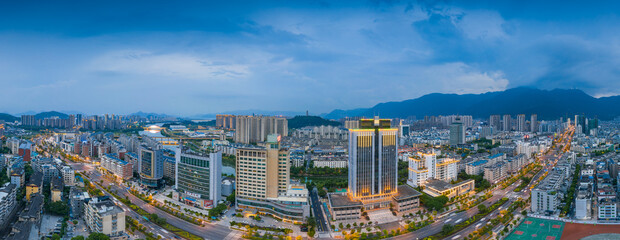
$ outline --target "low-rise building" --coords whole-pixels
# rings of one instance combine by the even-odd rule
[[[504,162],[496,162],[495,164],[491,165],[488,166],[484,168],[484,179],[485,179],[491,183],[496,183],[503,179],[507,176],[507,172],[506,165]]]
[[[12,169],[10,176],[11,183],[16,185],[17,187],[18,188],[23,187],[25,183],[25,173],[24,168],[19,167],[17,168]]]
[[[599,200],[598,205],[598,219],[601,220],[615,220],[618,218],[617,203],[617,202],[615,198],[604,198]]]
[[[458,196],[466,195],[476,192],[474,191],[475,187],[475,181],[472,179],[467,180],[454,184],[449,183],[441,180],[429,179],[427,182],[426,186],[423,191],[433,197],[437,197],[443,195],[449,197],[447,198],[452,198]]]
[[[43,182],[43,175],[39,172],[35,172],[31,175],[29,183],[26,186],[26,198],[29,202],[30,201],[31,195],[37,193],[41,193],[41,190]]]
[[[105,234],[111,237],[111,239],[126,239],[129,237],[125,233],[125,212],[120,207],[116,206],[112,200],[105,198],[93,198],[87,203],[84,209],[85,212],[84,217],[86,224],[92,232],[97,232]]]
[[[131,163],[122,160],[116,157],[112,154],[107,154],[102,157],[101,162],[101,167],[105,169],[116,176],[116,177],[120,179],[125,180],[129,179],[133,177],[133,167]]]
[[[398,190],[397,194],[393,197],[393,201],[394,211],[399,212],[403,212],[415,209],[420,206],[420,199],[419,199],[422,194],[411,187],[407,185],[398,186]]]
[[[348,197],[345,193],[329,193],[328,196],[329,205],[330,205],[329,209],[332,219],[336,221],[352,219],[357,220],[361,218],[361,209],[363,206],[362,202],[358,200],[353,200]]]
[[[51,201],[54,202],[58,201],[62,201],[63,186],[61,178],[53,178],[50,185],[51,195]]]
[[[74,186],[75,184],[75,173],[73,169],[71,167],[67,166],[63,166],[61,169],[63,180],[65,186]]]
[[[478,175],[484,172],[484,168],[488,162],[488,160],[479,160],[466,164],[465,170],[467,174],[472,175]]]
[[[3,225],[15,207],[16,205],[16,191],[17,193],[16,185],[11,183],[7,183],[6,185],[1,188],[0,189],[0,225]]]

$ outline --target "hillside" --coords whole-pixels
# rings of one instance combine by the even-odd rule
[[[19,119],[19,118],[6,113],[0,113],[0,120],[7,122],[11,122],[18,121]]]
[[[308,126],[317,126],[326,125],[334,126],[338,126],[342,125],[338,122],[325,119],[318,116],[295,116],[295,117],[288,120],[288,126],[290,129],[294,129],[301,128]]]
[[[50,111],[46,112],[42,112],[35,115],[36,120],[37,119],[41,119],[53,117],[58,117],[61,119],[67,119],[68,117],[68,115],[67,114],[55,111]]]
[[[411,116],[421,117],[435,115],[449,115],[454,114],[471,115],[476,118],[485,118],[493,114],[509,114],[513,115],[522,114],[538,114],[538,118],[542,120],[556,119],[560,117],[570,117],[580,113],[592,117],[597,117],[603,120],[608,120],[620,115],[620,108],[617,107],[620,102],[620,96],[616,96],[601,98],[595,98],[580,90],[570,89],[541,90],[532,88],[520,87],[498,92],[491,92],[480,94],[444,94],[436,93],[425,95],[419,98],[396,102],[380,103],[371,108],[347,110],[334,110],[323,117],[330,119],[337,119],[345,117],[363,116],[370,117],[377,112],[381,117],[396,118],[405,118]]]

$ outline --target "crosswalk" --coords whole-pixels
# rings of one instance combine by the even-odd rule
[[[224,239],[225,240],[231,240],[242,239],[243,233],[244,232],[238,231],[233,231],[229,233]]]

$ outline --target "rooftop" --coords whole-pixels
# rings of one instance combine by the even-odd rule
[[[393,197],[397,200],[413,197],[421,196],[422,194],[416,190],[411,187],[407,185],[401,185],[399,186],[398,187],[398,193]]]
[[[363,205],[361,201],[355,201],[350,199],[347,195],[330,193],[328,196],[329,201],[332,208],[337,207],[358,207],[356,206],[362,207]]]

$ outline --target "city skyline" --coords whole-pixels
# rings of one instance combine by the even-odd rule
[[[377,103],[415,98],[430,93],[478,93],[530,85],[541,89],[577,88],[597,97],[618,94],[617,48],[618,42],[616,35],[619,19],[613,11],[615,3],[600,4],[554,3],[441,3],[368,1],[359,3],[343,2],[262,3],[219,4],[188,2],[184,6],[158,2],[123,4],[112,2],[105,4],[77,3],[3,4],[0,31],[0,68],[4,73],[0,80],[6,92],[0,99],[0,112],[15,113],[52,110],[85,112],[96,111],[124,114],[140,111],[186,116],[246,109],[277,110],[297,110],[323,113],[338,108],[350,109],[371,106]]]

